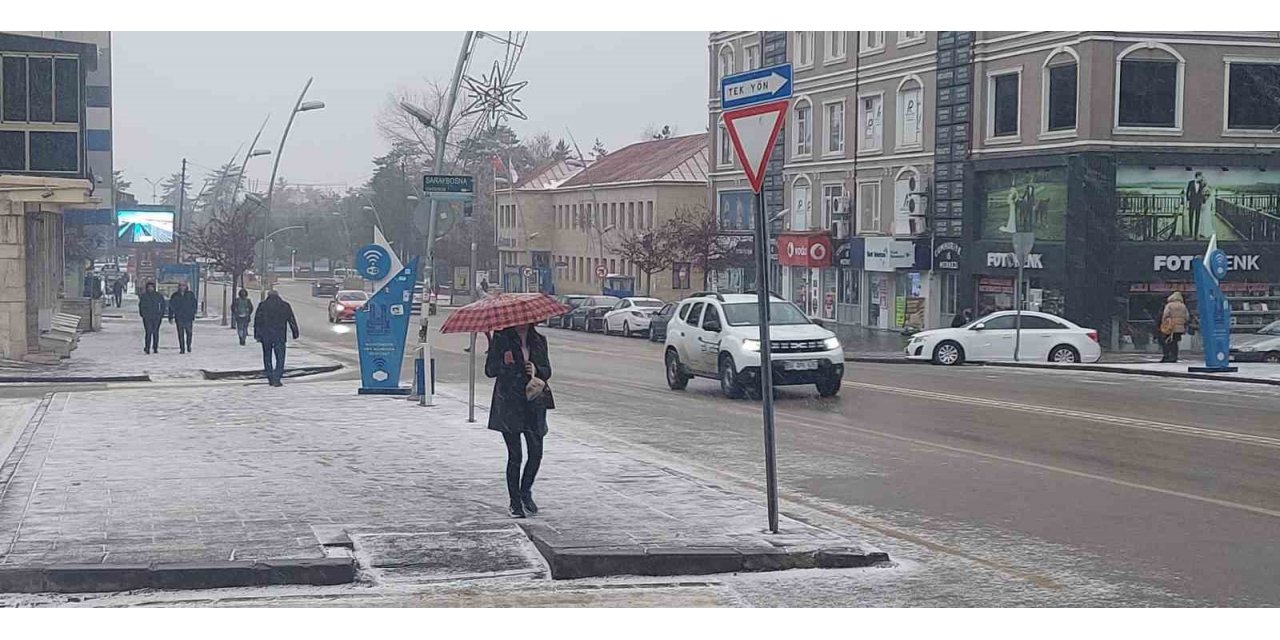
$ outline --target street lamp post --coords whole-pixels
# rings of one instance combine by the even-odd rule
[[[263,245],[260,263],[262,272],[260,276],[262,280],[260,290],[260,301],[265,299],[268,275],[267,271],[269,247],[265,240],[271,235],[268,231],[271,212],[274,187],[284,145],[296,116],[300,112],[323,109],[325,105],[322,101],[303,101],[307,92],[314,79],[310,77],[299,95],[280,140],[275,156],[267,194],[262,231],[263,235]]]

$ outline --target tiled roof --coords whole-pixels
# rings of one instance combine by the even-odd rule
[[[707,182],[708,169],[707,134],[698,134],[636,143],[608,154],[562,184],[562,187],[601,186],[613,183],[658,182]]]

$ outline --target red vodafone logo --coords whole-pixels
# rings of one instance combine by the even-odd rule
[[[830,238],[824,234],[780,234],[779,241],[783,249],[779,258],[780,265],[788,266],[811,267],[817,268],[831,266],[831,251]]]
[[[824,262],[828,260],[829,252],[825,244],[819,240],[814,240],[809,247],[809,254],[812,262]]]

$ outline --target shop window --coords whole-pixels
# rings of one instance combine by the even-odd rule
[[[1184,60],[1173,48],[1155,42],[1137,43],[1126,49],[1117,57],[1116,70],[1117,77],[1116,126],[1145,129],[1180,129],[1182,117],[1182,79]]]
[[[882,150],[883,133],[883,94],[860,96],[858,104],[858,133],[859,137],[857,153],[861,154],[878,152]]]
[[[988,79],[988,122],[990,138],[1017,136],[1019,132],[1019,100],[1021,71],[993,74]]]
[[[1233,61],[1227,63],[1228,70],[1227,109],[1226,120],[1227,130],[1257,130],[1269,132],[1280,123],[1280,61],[1269,63],[1246,63]]]
[[[957,273],[943,273],[941,280],[941,287],[940,306],[943,319],[948,322],[958,311],[958,299],[959,295],[958,286],[959,278]]]

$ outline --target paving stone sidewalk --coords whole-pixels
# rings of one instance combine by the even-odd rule
[[[192,352],[183,355],[178,348],[175,325],[165,322],[161,326],[159,353],[147,355],[143,352],[144,328],[136,313],[136,299],[131,309],[127,300],[121,311],[122,318],[104,317],[101,331],[81,334],[78,348],[66,359],[55,365],[8,362],[0,363],[0,380],[13,381],[24,379],[35,381],[70,377],[107,379],[124,376],[146,376],[155,381],[201,379],[205,377],[203,372],[260,371],[262,366],[262,352],[259,344],[249,339],[241,347],[234,329],[220,326],[218,318],[197,319],[193,328]],[[311,353],[291,342],[286,359],[287,366],[292,369],[334,367],[338,362]]]
[[[513,531],[502,476],[506,452],[499,434],[485,429],[483,411],[468,425],[462,389],[443,388],[438,407],[424,409],[404,399],[358,395],[352,382],[310,382],[276,388],[252,384],[158,391],[129,389],[50,395],[0,465],[0,567],[70,563],[139,563],[322,558],[320,538],[349,533],[358,547],[377,536],[410,532],[420,536],[398,542],[410,556],[433,544],[427,533]],[[708,547],[743,550],[838,549],[861,551],[850,537],[783,517],[781,536],[768,536],[760,496],[741,496],[628,454],[557,434],[566,418],[555,416],[535,494],[543,512],[525,522],[543,533],[544,542],[560,549],[673,550],[677,554]]]

